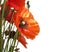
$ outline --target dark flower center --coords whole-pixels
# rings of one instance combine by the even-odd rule
[[[9,38],[14,38],[14,36],[16,32],[14,31],[5,31],[5,34],[6,36],[9,35]]]
[[[22,18],[20,21],[19,27],[24,28],[26,28],[27,25],[26,20],[25,22]]]
[[[10,38],[14,38],[14,36],[16,32],[15,31],[11,31],[9,36]]]

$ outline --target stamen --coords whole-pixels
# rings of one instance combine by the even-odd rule
[[[22,21],[22,24],[25,25],[26,24],[25,21]]]
[[[25,21],[24,20],[20,20],[20,22],[19,27],[24,28],[26,28],[27,25]]]

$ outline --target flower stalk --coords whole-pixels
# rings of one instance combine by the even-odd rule
[[[3,0],[0,0],[0,5],[1,3],[1,1]]]
[[[2,35],[2,18],[0,16],[0,51],[2,52],[2,43],[3,45],[2,38],[3,40]],[[0,4],[1,4],[1,0],[0,0]]]
[[[2,18],[0,16],[0,52],[2,52],[3,43],[2,39],[3,41],[2,32]]]
[[[2,22],[4,17],[4,13],[5,5],[6,0],[4,0],[2,11],[2,17],[0,17],[0,52],[2,52],[3,48],[3,38],[2,27]],[[1,2],[3,0],[0,0],[0,4]]]

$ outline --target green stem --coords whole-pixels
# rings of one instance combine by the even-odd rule
[[[2,17],[0,17],[0,52],[2,52],[3,48],[3,39],[2,28],[2,22],[4,15],[5,4],[6,0],[4,0],[4,1],[3,5],[4,3],[2,11]],[[1,2],[1,0],[0,0],[0,4]]]
[[[2,52],[2,47],[3,43],[2,39],[3,41],[2,34],[2,18],[0,16],[0,52]]]
[[[6,0],[4,0],[2,11],[2,21],[4,18],[4,14],[5,6]]]
[[[0,0],[0,4],[1,4],[1,0]]]

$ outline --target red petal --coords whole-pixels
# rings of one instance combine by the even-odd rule
[[[27,47],[26,45],[27,43],[25,39],[22,35],[19,35],[17,39],[26,49]]]
[[[13,13],[12,10],[10,10],[6,18],[5,18],[9,23],[12,19],[12,17]]]
[[[20,10],[21,8],[25,6],[25,0],[8,0],[7,3],[7,5],[16,9],[16,10]]]

